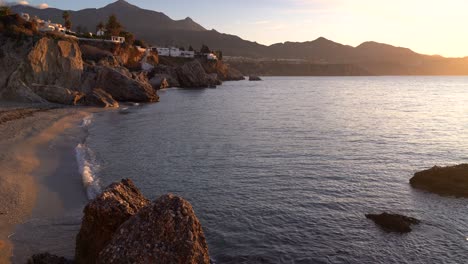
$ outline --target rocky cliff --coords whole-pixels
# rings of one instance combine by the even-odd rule
[[[158,100],[157,93],[149,83],[147,79],[135,77],[126,67],[118,67],[118,62],[114,65],[95,65],[83,62],[81,49],[75,40],[66,38],[56,39],[47,36],[43,36],[36,40],[32,38],[27,40],[20,44],[7,39],[0,44],[0,54],[3,54],[3,58],[0,62],[0,98],[25,102],[49,102],[68,105],[118,106],[117,101],[154,102]]]
[[[227,80],[243,80],[242,74],[220,61],[216,62],[211,62],[201,59],[167,58],[161,62],[157,54],[150,51],[143,51],[131,45],[111,43],[98,40],[79,40],[74,37],[51,33],[45,34],[36,31],[33,24],[25,21],[17,15],[2,16],[0,22],[0,99],[12,100],[26,102],[52,103],[68,105],[87,105],[105,107],[118,107],[120,102],[158,102],[157,90],[169,87],[200,88],[207,87],[214,87]]]

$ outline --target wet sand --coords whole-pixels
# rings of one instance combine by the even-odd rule
[[[30,234],[32,230],[40,231],[46,229],[36,226],[28,231],[28,223],[35,219],[39,219],[62,216],[69,211],[79,212],[86,202],[86,196],[83,189],[74,154],[74,148],[84,136],[83,131],[79,126],[83,118],[90,114],[90,110],[78,108],[61,108],[55,109],[31,107],[4,105],[0,104],[0,115],[3,121],[0,125],[0,194],[2,201],[0,205],[0,263],[23,263],[30,256],[26,254],[38,253],[39,248],[31,247],[27,249],[21,247],[21,239],[34,240],[40,244],[45,234]]]

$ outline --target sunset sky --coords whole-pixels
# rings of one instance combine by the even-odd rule
[[[468,0],[462,0],[309,0],[242,0],[230,1],[208,0],[129,0],[128,2],[144,8],[163,12],[174,19],[182,19],[189,16],[206,28],[237,35],[245,39],[267,44],[288,41],[310,41],[322,36],[337,42],[355,46],[365,41],[371,40],[410,48],[417,52],[427,54],[438,54],[451,57],[468,56]],[[31,0],[29,4],[38,5],[45,2],[52,7],[75,10],[92,7],[100,7],[115,1],[109,0]]]

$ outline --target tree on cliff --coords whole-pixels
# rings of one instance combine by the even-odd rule
[[[4,16],[11,15],[12,13],[10,7],[6,6],[0,6],[0,16]]]
[[[190,45],[188,50],[190,51],[194,51],[194,48]]]
[[[125,39],[125,43],[130,44],[128,45],[133,45],[135,40],[135,38],[133,34],[129,32],[125,31],[121,31],[119,35],[117,36],[124,37]],[[113,34],[112,36],[114,36]]]
[[[203,44],[200,50],[200,52],[204,54],[211,53],[211,51],[208,46]]]
[[[62,17],[64,20],[64,25],[66,29],[70,30],[72,26],[72,23],[70,19],[71,17],[69,12],[68,11],[64,11],[62,15]]]
[[[118,22],[117,18],[114,14],[110,16],[106,25],[106,30],[108,35],[109,34],[112,36],[119,36],[122,31],[122,25]]]
[[[96,31],[104,30],[105,28],[105,26],[103,22],[102,21],[100,22],[99,23],[96,27]]]

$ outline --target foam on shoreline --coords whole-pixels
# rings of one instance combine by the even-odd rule
[[[75,149],[76,158],[79,170],[80,175],[82,176],[82,180],[88,199],[92,200],[98,196],[102,191],[97,174],[99,169],[99,166],[96,160],[96,158],[93,152],[87,145],[87,136],[83,142],[77,145]],[[93,117],[91,114],[83,119],[81,126],[85,129],[88,129],[89,125],[92,123]]]

